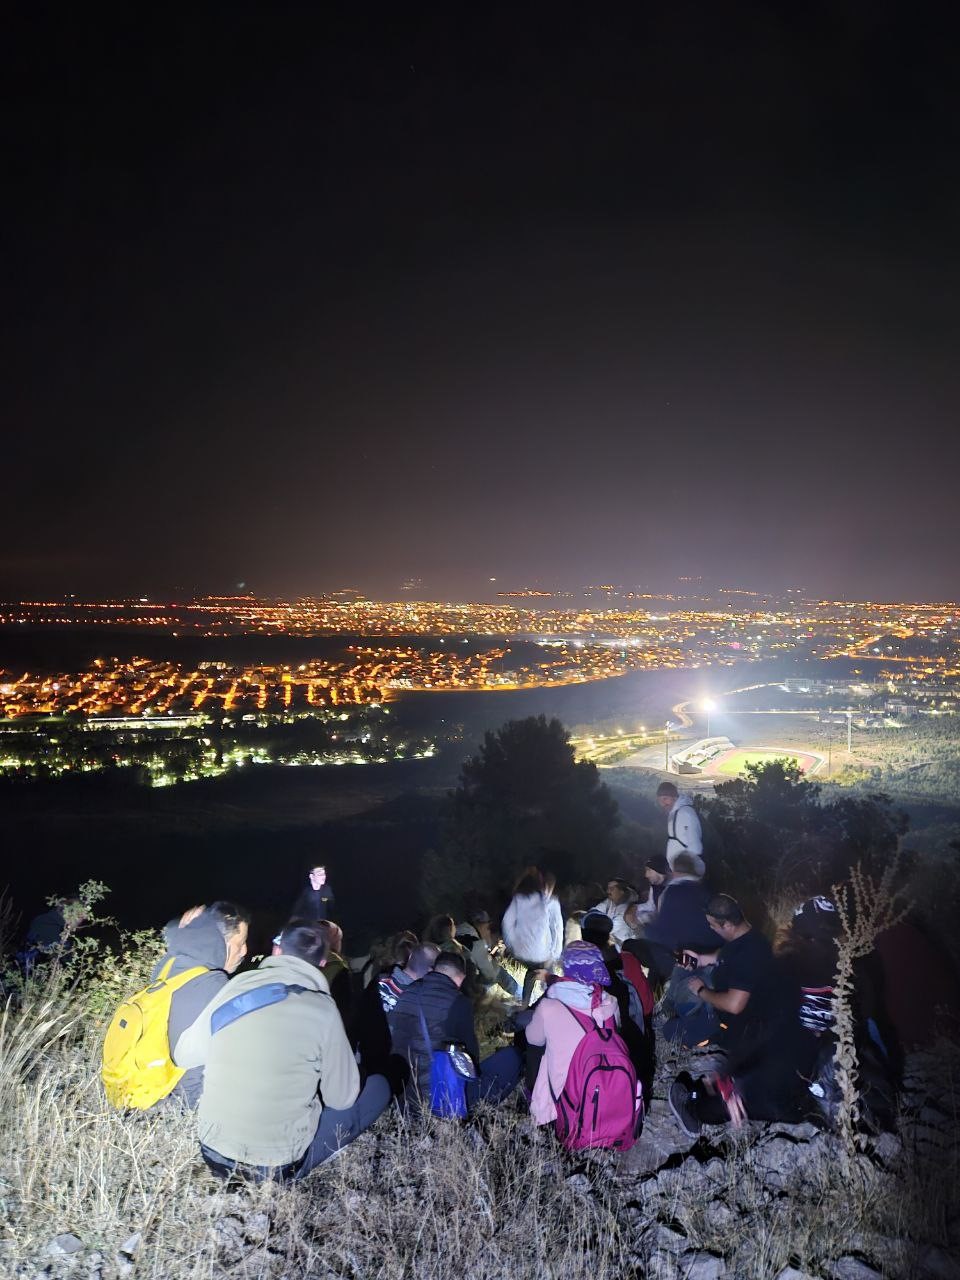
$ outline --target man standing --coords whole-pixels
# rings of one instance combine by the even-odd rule
[[[291,912],[291,919],[320,920],[333,917],[335,908],[335,898],[332,888],[327,882],[327,874],[325,864],[315,864],[308,869],[308,884],[298,895]]]
[[[198,1130],[203,1158],[215,1174],[225,1177],[235,1170],[255,1181],[300,1179],[372,1125],[389,1103],[391,1090],[384,1076],[371,1075],[361,1091],[357,1064],[321,968],[327,953],[327,933],[320,925],[292,920],[283,930],[272,954],[258,967],[231,980],[179,1040],[174,1054],[179,1065],[204,1067],[205,1077],[198,1112]]]
[[[693,805],[692,797],[686,793],[679,793],[673,782],[665,781],[657,789],[657,803],[667,816],[667,827],[668,837],[665,852],[668,863],[672,869],[677,855],[683,853],[702,858],[703,854],[702,829],[699,817]]]

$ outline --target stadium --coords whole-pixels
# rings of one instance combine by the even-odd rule
[[[817,752],[786,747],[758,746],[747,748],[737,747],[727,736],[702,739],[671,757],[671,768],[679,774],[733,778],[743,775],[749,765],[770,763],[775,760],[785,760],[794,765],[804,774],[813,775],[825,765],[825,757]]]

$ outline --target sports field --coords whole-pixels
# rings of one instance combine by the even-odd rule
[[[759,747],[749,749],[735,748],[724,753],[711,763],[709,772],[727,777],[737,777],[744,773],[749,764],[766,764],[778,759],[784,759],[795,765],[804,773],[815,773],[824,762],[824,757],[815,753],[786,748],[772,748]]]

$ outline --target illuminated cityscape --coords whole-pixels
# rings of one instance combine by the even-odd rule
[[[348,593],[319,599],[261,600],[251,596],[210,597],[175,605],[144,600],[22,602],[0,605],[0,635],[103,635],[104,655],[76,669],[46,665],[0,669],[0,766],[8,775],[40,776],[131,765],[153,783],[215,775],[246,764],[343,764],[430,757],[437,748],[438,733],[405,734],[390,729],[390,705],[411,695],[548,689],[624,677],[629,673],[723,667],[777,660],[846,660],[876,701],[875,715],[953,712],[960,689],[960,605],[763,599],[743,589],[725,589],[712,598],[694,596],[620,599],[615,586],[588,588],[579,607],[537,603],[465,603],[416,601],[376,602]],[[300,661],[240,661],[212,655],[193,662],[137,655],[137,635],[169,637],[170,645],[201,644],[208,653],[236,638],[271,644],[316,640],[324,651]],[[130,656],[106,656],[113,641]]]

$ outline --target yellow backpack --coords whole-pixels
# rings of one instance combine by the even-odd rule
[[[168,1033],[168,1022],[173,994],[193,978],[210,971],[202,966],[189,969],[173,978],[168,976],[176,960],[172,957],[159,973],[157,980],[122,1003],[114,1015],[106,1034],[103,1047],[101,1075],[108,1102],[115,1107],[145,1110],[169,1094],[185,1073],[172,1062]]]

